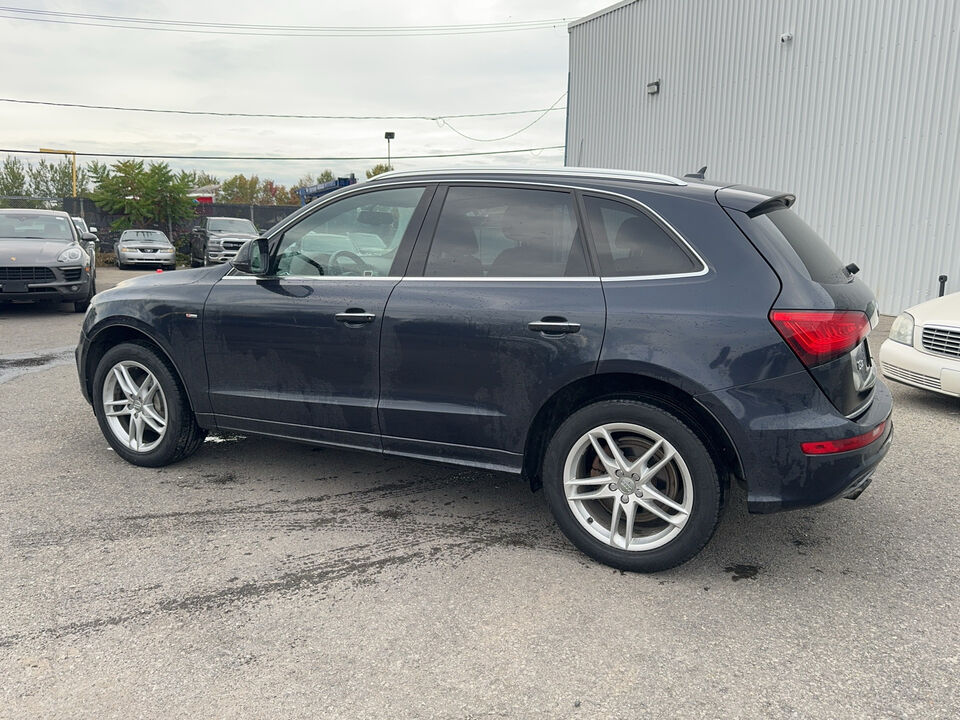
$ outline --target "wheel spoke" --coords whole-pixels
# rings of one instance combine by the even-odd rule
[[[132,449],[139,450],[143,443],[143,436],[144,422],[142,418],[143,417],[133,416],[131,422],[133,427],[131,429],[131,439],[135,447]]]
[[[636,502],[630,501],[624,509],[625,520],[626,522],[625,530],[624,549],[629,550],[629,546],[633,538],[633,532],[635,519],[638,506]]]
[[[588,437],[595,452],[608,474],[613,475],[618,471],[622,472],[626,470],[627,463],[620,449],[609,432],[605,427],[602,426],[589,432]],[[600,443],[600,438],[605,441],[608,449],[604,449]]]
[[[656,464],[643,472],[641,479],[642,482],[649,484],[663,468],[665,466],[675,457],[676,452],[672,447],[667,449],[664,455]]]
[[[646,466],[659,449],[662,447],[665,441],[661,438],[654,443],[640,458],[631,464],[628,470],[632,473]]]
[[[586,485],[591,486],[608,484],[612,482],[611,477],[604,475],[599,476],[593,476],[585,478],[578,478],[568,479],[564,481],[564,486],[575,486]]]
[[[158,414],[152,406],[145,406],[143,407],[142,416],[144,421],[152,430],[161,435],[166,425],[165,419]]]
[[[122,392],[128,397],[135,397],[139,388],[133,380],[125,366],[118,364],[113,369],[117,382]]]
[[[618,527],[621,510],[621,503],[614,499],[611,516],[609,544],[616,546],[616,535]]]
[[[144,403],[149,402],[152,398],[159,386],[154,376],[151,374],[145,378],[143,383],[140,387],[138,393],[139,396]]]
[[[689,514],[687,509],[686,509],[664,494],[651,484],[647,482],[642,489],[645,497],[649,497],[672,510],[683,515]]]
[[[591,500],[596,500],[613,497],[617,497],[618,493],[609,489],[606,485],[600,487],[593,490],[581,492],[574,492],[566,497],[569,500],[578,500],[582,501]]]
[[[131,415],[131,409],[125,405],[125,406],[119,409],[113,410],[106,410],[104,414],[108,417],[115,417],[127,415]]]

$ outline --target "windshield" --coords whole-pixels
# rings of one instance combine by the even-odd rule
[[[25,212],[13,214],[0,214],[0,237],[9,238],[47,240],[75,240],[72,222],[68,217]]]
[[[163,232],[155,230],[128,230],[123,232],[120,239],[127,242],[135,241],[157,243],[169,243],[168,239]]]
[[[251,221],[243,219],[223,218],[209,220],[208,229],[212,232],[228,232],[250,234],[257,234],[257,230]]]

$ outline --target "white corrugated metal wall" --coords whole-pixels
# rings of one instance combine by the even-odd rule
[[[570,25],[570,75],[566,159],[568,165],[637,169],[680,174],[708,165],[707,177],[793,192],[799,197],[795,210],[827,240],[844,260],[857,262],[879,298],[881,311],[892,314],[937,294],[937,275],[948,274],[947,292],[960,290],[960,4],[957,0],[637,0],[615,6]],[[647,95],[645,84],[661,79],[660,94]],[[793,35],[792,42],[779,41],[785,32]]]

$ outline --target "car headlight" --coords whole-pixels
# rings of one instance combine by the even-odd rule
[[[912,346],[913,342],[915,322],[914,318],[908,313],[904,312],[899,315],[893,322],[889,335],[889,339],[904,344]]]
[[[57,259],[60,262],[70,262],[87,261],[89,258],[83,250],[77,247],[70,247],[61,252]]]

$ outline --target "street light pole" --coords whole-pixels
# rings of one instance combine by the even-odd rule
[[[391,140],[395,138],[395,132],[391,131],[387,131],[384,135],[387,142],[387,166],[388,170],[391,169]]]
[[[77,198],[77,170],[76,151],[68,150],[62,150],[46,148],[40,148],[39,151],[43,153],[70,155],[72,160],[72,196]]]

